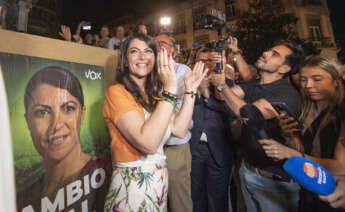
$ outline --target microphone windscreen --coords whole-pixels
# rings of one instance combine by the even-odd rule
[[[283,167],[285,171],[289,174],[298,182],[304,187],[309,190],[315,193],[323,195],[328,195],[334,192],[336,186],[336,182],[332,174],[324,168],[315,162],[305,158],[297,156],[293,156],[284,163]]]

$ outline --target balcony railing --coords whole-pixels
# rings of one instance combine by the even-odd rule
[[[308,39],[318,48],[335,48],[335,45],[333,41],[328,37],[325,37],[321,38],[322,39],[316,41],[311,39],[311,38]]]
[[[322,0],[303,0],[302,3],[303,6],[312,5],[322,5]]]

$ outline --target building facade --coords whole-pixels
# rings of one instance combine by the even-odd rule
[[[62,0],[33,0],[32,3],[28,21],[27,30],[28,33],[43,36],[55,38],[59,38],[58,33],[59,27],[61,22],[62,6]]]
[[[21,32],[26,32],[32,34],[54,38],[58,38],[58,32],[61,21],[62,7],[62,0],[0,0],[0,25],[7,29],[11,30],[15,30]]]
[[[217,39],[217,32],[215,31],[195,28],[195,24],[199,17],[209,14],[211,9],[216,9],[221,11],[226,14],[227,23],[235,23],[240,19],[242,14],[250,10],[250,2],[255,0],[189,0],[177,5],[171,5],[170,8],[145,17],[140,21],[149,26],[152,35],[158,33],[162,27],[159,22],[160,17],[165,16],[170,16],[172,20],[170,28],[173,32],[178,43],[184,48],[191,48],[196,41],[200,45]],[[262,0],[267,4],[271,6],[278,7],[285,13],[290,13],[294,14],[298,21],[295,25],[295,30],[299,39],[313,42],[320,50],[322,55],[336,56],[337,49],[335,44],[335,40],[330,19],[330,12],[327,6],[326,0]]]

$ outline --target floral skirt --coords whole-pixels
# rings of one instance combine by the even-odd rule
[[[157,212],[167,211],[168,172],[167,170],[166,163],[161,163],[148,166],[132,167],[114,167],[114,170],[112,174],[111,184],[106,198],[104,211],[109,212],[125,212],[129,211],[138,212],[140,211]]]

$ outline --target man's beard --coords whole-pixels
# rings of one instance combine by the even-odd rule
[[[276,72],[278,70],[270,70],[264,69],[257,67],[258,69],[258,73],[271,73],[271,74]]]
[[[262,68],[258,66],[258,60],[255,64],[256,69],[257,67],[258,73],[259,74],[264,72],[265,73],[273,73],[277,71],[278,70],[270,70]]]

